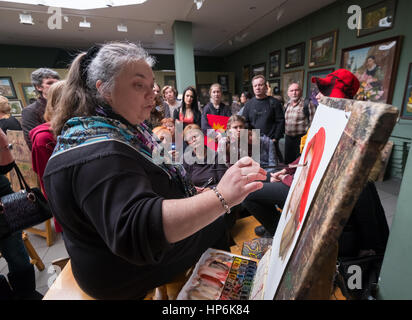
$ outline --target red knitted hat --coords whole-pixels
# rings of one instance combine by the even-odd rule
[[[353,99],[358,90],[360,86],[359,81],[355,75],[349,71],[345,69],[339,69],[327,75],[325,78],[312,77],[311,82],[317,84],[319,90],[323,95],[331,97]]]

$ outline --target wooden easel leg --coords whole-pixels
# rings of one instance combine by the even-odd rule
[[[337,243],[328,255],[324,263],[321,267],[321,271],[318,273],[322,275],[322,277],[315,280],[308,293],[307,297],[302,298],[304,299],[311,300],[329,300],[333,292],[333,283],[334,277],[336,270],[336,264],[338,253],[338,246]]]
[[[31,262],[34,264],[35,264],[39,271],[41,271],[45,269],[45,267],[41,259],[38,255],[28,238],[27,234],[24,231],[22,236],[24,244],[29,255],[32,260]]]

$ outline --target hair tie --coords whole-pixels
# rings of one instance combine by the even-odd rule
[[[100,45],[95,45],[90,48],[89,48],[87,52],[82,58],[80,65],[81,78],[82,78],[84,84],[86,85],[87,79],[87,69],[91,62],[96,56],[101,47]]]

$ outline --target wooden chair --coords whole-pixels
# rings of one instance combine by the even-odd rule
[[[31,264],[35,265],[38,269],[40,271],[44,270],[45,267],[43,262],[42,261],[42,260],[38,255],[36,251],[28,238],[27,234],[24,232],[23,231],[22,236],[23,242],[29,255]],[[2,256],[0,252],[0,254],[0,259]]]
[[[9,141],[13,146],[11,151],[16,163],[21,171],[26,181],[30,187],[36,187],[40,188],[40,183],[39,183],[37,174],[33,171],[32,167],[31,156],[31,152],[26,143],[24,139],[23,131],[19,130],[7,130],[7,136]],[[36,234],[46,239],[47,246],[51,246],[54,242],[53,237],[53,233],[51,223],[51,218],[45,222],[45,228],[44,230],[37,228],[29,228],[25,231]],[[9,180],[14,191],[20,190],[20,186],[17,177],[13,169],[8,175]]]

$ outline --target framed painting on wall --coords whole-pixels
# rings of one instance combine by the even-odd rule
[[[337,35],[337,29],[326,34],[310,39],[309,46],[309,67],[316,67],[328,65],[335,64],[336,60]]]
[[[176,76],[174,75],[165,75],[164,78],[164,85],[169,85],[175,88],[177,88],[176,85]]]
[[[408,74],[405,89],[404,95],[401,112],[401,118],[408,119],[412,120],[412,63],[410,63],[409,66]]]
[[[203,106],[207,104],[210,100],[209,91],[211,84],[198,84],[196,90],[197,88],[198,99],[201,105]]]
[[[251,73],[250,69],[250,65],[245,65],[243,68],[242,73],[242,77],[243,83],[244,85],[249,83],[250,81],[250,73]]]
[[[269,58],[269,78],[273,78],[278,77],[280,76],[281,60],[281,50],[277,50],[270,53]]]
[[[316,77],[323,78],[334,71],[335,71],[334,68],[328,68],[326,69],[317,70],[309,72],[308,71],[307,82],[307,86],[306,97],[310,97],[314,91],[318,92],[317,87],[317,85],[311,81],[312,77]]]
[[[303,42],[290,47],[289,47],[285,49],[285,68],[287,69],[296,67],[304,65],[305,53],[305,42]]]
[[[217,82],[221,85],[222,91],[222,93],[225,93],[229,91],[229,76],[227,75],[218,75]]]
[[[282,87],[283,97],[285,102],[289,100],[287,93],[288,86],[292,83],[298,83],[303,89],[304,79],[304,70],[298,70],[296,71],[285,72],[282,74],[281,89]]]
[[[269,83],[272,89],[272,94],[279,95],[281,95],[281,80],[279,79],[273,79],[275,80],[270,80]]]
[[[16,93],[12,80],[12,78],[8,76],[3,76],[5,77],[0,77],[0,94],[9,99],[16,99],[17,97]]]
[[[30,83],[19,83],[20,89],[23,99],[24,106],[26,106],[30,104],[35,100],[37,99],[37,93],[34,86]]]
[[[355,74],[360,82],[360,89],[353,99],[360,100],[365,100],[390,104],[392,101],[393,92],[399,59],[402,36],[399,36],[344,49],[342,50],[341,61],[341,67],[350,71]]]
[[[252,78],[257,75],[264,75],[262,76],[266,77],[266,63],[260,63],[262,64],[257,64],[252,66]]]
[[[9,100],[9,104],[11,108],[11,110],[10,112],[12,116],[21,116],[23,105],[22,107],[22,102],[19,100]]]
[[[362,9],[362,28],[358,30],[357,36],[360,37],[379,32],[390,29],[393,27],[395,17],[396,5],[397,0],[385,0],[380,2]]]

